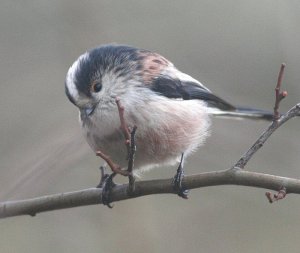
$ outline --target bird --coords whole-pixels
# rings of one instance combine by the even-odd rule
[[[117,164],[124,169],[127,165],[127,151],[124,145],[124,139],[120,124],[119,114],[116,99],[121,101],[124,111],[124,118],[129,126],[137,126],[135,137],[136,150],[134,164],[134,172],[141,173],[155,167],[179,164],[177,172],[174,178],[179,197],[186,197],[187,190],[182,188],[181,182],[183,175],[183,163],[186,158],[204,144],[206,139],[210,135],[211,115],[224,117],[272,120],[274,114],[264,110],[235,106],[222,98],[216,95],[200,82],[189,75],[182,72],[170,61],[158,53],[126,45],[114,44],[105,44],[89,50],[84,53],[72,64],[67,73],[65,81],[65,92],[68,98],[79,110],[79,120],[85,139],[94,152],[103,151]]]

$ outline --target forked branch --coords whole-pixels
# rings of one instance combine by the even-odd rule
[[[299,113],[297,109],[297,106],[293,108],[289,111],[284,116],[280,118],[279,107],[281,100],[287,96],[287,91],[281,91],[282,81],[285,67],[285,63],[282,63],[281,66],[278,76],[278,78],[275,90],[275,100],[273,120],[271,124],[261,135],[256,141],[249,149],[232,167],[233,168],[237,168],[244,169],[244,168],[248,162],[252,157],[264,144],[276,129],[277,129],[288,120],[298,115],[299,115]]]

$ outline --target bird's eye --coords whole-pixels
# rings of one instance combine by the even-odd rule
[[[98,82],[96,82],[92,84],[91,89],[92,91],[97,93],[101,91],[102,87],[102,84]]]

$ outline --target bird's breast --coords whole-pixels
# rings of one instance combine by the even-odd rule
[[[202,103],[195,101],[177,101],[169,100],[155,101],[143,106],[135,107],[125,106],[125,120],[129,127],[137,126],[136,139],[137,150],[135,160],[135,168],[138,169],[157,165],[174,163],[179,158],[182,153],[188,154],[199,146],[204,141],[208,134],[209,120],[205,111],[205,107]],[[117,110],[108,114],[97,114],[82,122],[82,128],[87,141],[94,151],[100,150],[104,153],[110,156],[113,161],[123,167],[127,167],[127,151],[124,136],[120,127],[120,118]]]

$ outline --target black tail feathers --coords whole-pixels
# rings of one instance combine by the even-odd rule
[[[268,120],[268,121],[272,121],[274,117],[274,116],[273,112],[259,109],[252,108],[246,107],[236,107],[236,113],[240,113],[244,115],[244,117],[254,118]]]
[[[225,117],[236,118],[246,118],[258,120],[260,119],[263,120],[272,121],[273,119],[273,112],[268,111],[264,110],[247,107],[234,107],[236,108],[230,110],[214,109],[212,107],[212,114],[215,116]]]

